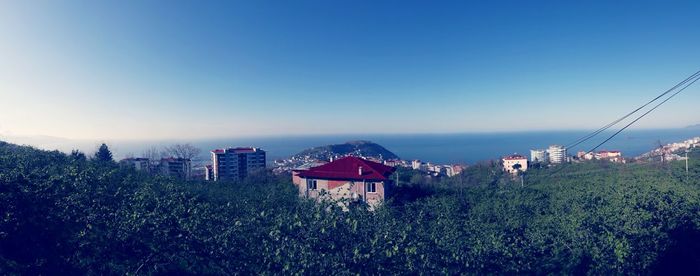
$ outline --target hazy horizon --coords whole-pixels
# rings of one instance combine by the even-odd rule
[[[80,138],[57,136],[41,134],[17,135],[10,133],[0,133],[0,141],[4,138],[11,138],[20,139],[24,138],[33,139],[43,139],[41,138],[74,141],[87,141],[99,143],[111,141],[136,142],[147,142],[151,141],[158,142],[166,141],[177,142],[197,141],[204,140],[237,139],[274,138],[297,137],[323,137],[346,136],[389,136],[438,135],[474,135],[531,133],[566,132],[591,132],[597,130],[593,128],[562,128],[560,129],[539,129],[517,130],[470,131],[446,132],[403,132],[393,133],[373,132],[321,133],[317,134],[313,133],[305,134],[277,134],[259,135],[253,134],[236,136],[236,135],[203,137],[191,138],[167,137],[159,138],[110,138],[106,137],[100,138]],[[687,126],[658,128],[652,127],[630,127],[625,131],[634,131],[677,130],[697,128],[700,124],[685,125]],[[614,131],[614,129],[607,131]]]
[[[28,145],[47,150],[59,150],[65,152],[77,149],[91,155],[103,141],[107,143],[117,160],[127,157],[141,157],[143,152],[154,147],[161,151],[167,146],[179,143],[189,143],[202,150],[198,160],[205,161],[209,159],[208,151],[218,148],[245,146],[261,147],[266,150],[270,160],[286,158],[308,148],[325,145],[342,143],[355,140],[368,140],[379,144],[408,160],[418,159],[441,163],[465,163],[469,164],[485,160],[492,160],[503,155],[515,153],[526,154],[533,148],[545,148],[551,144],[566,144],[589,133],[591,130],[573,130],[551,131],[495,132],[482,133],[416,134],[354,134],[308,135],[237,137],[198,139],[126,140],[111,139],[107,140],[76,140],[42,136],[26,137],[12,137],[0,135],[0,139],[13,143]],[[629,129],[607,143],[602,149],[621,150],[626,157],[632,157],[655,148],[657,141],[672,143],[700,136],[700,128],[692,127],[666,129]],[[607,130],[590,141],[570,149],[572,153],[581,150],[587,150],[610,135],[615,130]]]

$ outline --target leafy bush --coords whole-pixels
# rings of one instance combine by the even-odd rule
[[[530,170],[523,188],[494,166],[487,164],[471,167],[461,175],[434,183],[410,182],[412,176],[405,177],[385,205],[372,213],[358,206],[345,211],[330,202],[319,203],[299,198],[289,178],[263,174],[236,183],[182,182],[174,179],[148,176],[110,163],[89,161],[82,158],[0,143],[0,274],[159,274],[164,273],[231,274],[358,274],[553,273],[632,274],[683,269],[697,269],[700,221],[699,162],[691,160],[691,175],[686,177],[684,162],[661,168],[633,164],[625,165],[586,163],[559,168]]]

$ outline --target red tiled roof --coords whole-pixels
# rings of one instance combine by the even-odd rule
[[[395,170],[395,168],[371,161],[362,159],[357,157],[345,157],[326,164],[306,170],[298,171],[300,177],[307,178],[330,179],[355,180],[378,180],[380,181],[387,180]],[[362,175],[359,174],[360,166],[362,169]]]
[[[502,159],[506,160],[512,160],[527,159],[527,158],[521,155],[509,155],[511,156],[507,156]]]

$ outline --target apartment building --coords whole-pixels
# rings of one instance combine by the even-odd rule
[[[266,152],[260,148],[248,147],[236,147],[238,148],[216,149],[211,151],[212,157],[212,175],[211,179],[215,181],[224,180],[238,180],[243,179],[253,172],[258,171],[263,171],[266,167]]]

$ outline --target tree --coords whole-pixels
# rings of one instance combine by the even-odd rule
[[[198,156],[201,151],[200,149],[188,143],[184,144],[176,144],[165,148],[165,151],[172,156],[177,158],[192,159],[197,156]]]
[[[151,161],[155,161],[160,159],[165,156],[165,153],[157,148],[157,147],[154,146],[147,149],[142,152],[142,157],[150,159]]]
[[[72,149],[70,156],[74,159],[80,161],[84,161],[87,159],[84,153],[83,154],[80,150],[74,149],[73,151]]]
[[[113,157],[111,152],[108,147],[105,143],[102,143],[95,154],[94,159],[99,162],[103,162],[107,163],[109,162],[113,162]]]

